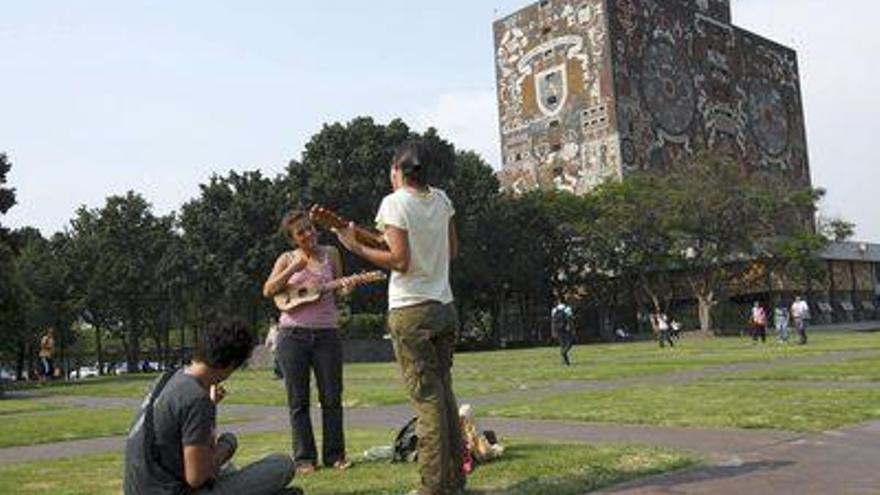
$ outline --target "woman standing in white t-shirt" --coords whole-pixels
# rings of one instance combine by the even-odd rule
[[[463,491],[465,478],[462,468],[462,440],[456,399],[453,393],[450,373],[458,322],[449,281],[449,261],[457,255],[458,241],[452,218],[455,212],[451,202],[444,191],[427,185],[425,175],[427,167],[419,143],[407,142],[397,148],[390,169],[390,178],[393,192],[384,198],[376,217],[377,224],[384,233],[389,251],[373,249],[358,242],[351,227],[336,230],[339,239],[350,251],[376,265],[392,271],[389,287],[389,309],[388,324],[398,362],[413,406],[417,411],[418,458],[421,481],[420,494],[449,494]]]

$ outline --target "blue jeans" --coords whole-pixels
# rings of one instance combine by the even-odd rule
[[[223,470],[219,476],[210,485],[195,491],[194,495],[273,495],[280,494],[293,478],[295,473],[293,462],[288,455],[273,454],[240,469],[231,468]]]
[[[804,318],[795,318],[795,325],[797,332],[799,336],[799,344],[807,344],[807,336],[806,332],[807,324]]]
[[[294,461],[298,464],[317,464],[317,452],[310,413],[310,374],[314,371],[321,406],[323,442],[322,447],[322,461],[326,467],[346,458],[343,427],[342,384],[342,342],[337,329],[313,329],[296,327],[281,329],[276,349],[276,357],[281,367],[288,396],[289,411],[293,438]]]
[[[782,322],[778,323],[777,322],[776,327],[778,335],[778,340],[781,342],[787,342],[789,337],[788,330],[788,324],[787,320]]]

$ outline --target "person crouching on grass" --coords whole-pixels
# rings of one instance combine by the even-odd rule
[[[192,363],[185,368],[164,373],[154,384],[135,419],[126,443],[123,487],[125,495],[181,495],[186,494],[213,495],[230,494],[268,495],[301,493],[297,488],[285,488],[294,477],[294,462],[289,456],[281,454],[271,455],[240,470],[227,465],[237,449],[237,439],[231,432],[216,436],[217,404],[223,399],[224,391],[220,385],[249,358],[256,341],[252,332],[243,325],[228,324],[208,328],[200,334]]]

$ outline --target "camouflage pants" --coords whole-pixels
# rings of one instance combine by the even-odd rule
[[[458,321],[457,313],[453,304],[444,305],[437,302],[429,302],[413,306],[391,310],[388,317],[388,325],[393,341],[394,350],[412,405],[417,412],[418,460],[421,480],[420,495],[453,495],[464,490],[465,476],[462,470],[463,450],[457,402],[452,389],[451,368]]]

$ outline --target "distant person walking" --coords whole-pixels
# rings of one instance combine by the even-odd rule
[[[282,370],[277,357],[277,345],[279,337],[279,330],[277,324],[272,324],[269,329],[265,342],[265,347],[272,353],[273,367],[273,379],[279,379],[283,378]]]
[[[54,365],[55,343],[55,339],[54,328],[50,327],[40,340],[40,349],[38,355],[40,363],[41,380],[52,379],[54,376],[55,369]]]
[[[774,311],[774,324],[776,329],[778,342],[781,343],[787,343],[789,337],[788,333],[789,319],[789,312],[784,302],[780,301]]]
[[[551,310],[551,335],[558,340],[563,364],[567,366],[571,366],[571,362],[569,354],[574,344],[574,339],[575,335],[573,317],[573,311],[571,307],[562,300]]]
[[[810,314],[809,307],[806,301],[799,296],[797,296],[791,307],[791,316],[794,322],[799,338],[798,345],[805,345],[807,342],[807,336],[806,332],[807,328],[807,322],[810,318]]]
[[[766,342],[766,337],[767,315],[765,310],[758,301],[755,301],[750,316],[751,335],[753,342],[757,343],[757,342],[760,337],[761,343]]]
[[[652,321],[658,340],[659,345],[662,349],[667,342],[671,348],[675,346],[670,334],[670,325],[668,317],[665,313],[657,312],[652,315]]]

